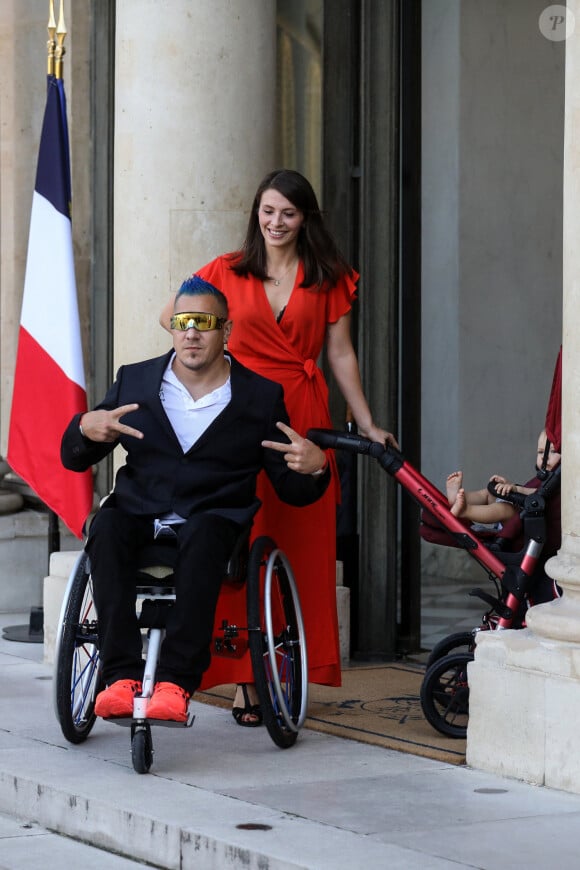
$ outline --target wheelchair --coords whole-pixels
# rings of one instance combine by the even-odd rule
[[[229,562],[223,583],[247,583],[247,626],[240,626],[223,619],[213,629],[212,656],[240,657],[249,647],[255,682],[265,726],[273,742],[282,749],[293,746],[306,717],[308,698],[308,667],[304,625],[294,574],[286,556],[267,535],[257,538],[250,547],[250,526],[241,532]],[[98,615],[95,608],[89,555],[84,551],[79,554],[70,575],[61,608],[56,644],[53,703],[63,735],[71,743],[80,744],[88,738],[96,719],[94,711],[96,694],[104,688],[99,658]],[[146,650],[142,694],[134,699],[133,718],[103,720],[130,727],[132,764],[137,773],[148,773],[153,760],[152,725],[191,727],[194,717],[190,712],[185,723],[147,719],[147,704],[153,692],[156,668],[168,609],[174,605],[175,593],[172,581],[177,552],[174,538],[159,537],[142,551],[135,578],[136,605]]]

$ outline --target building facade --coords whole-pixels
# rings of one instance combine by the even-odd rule
[[[366,393],[378,422],[398,432],[405,455],[441,488],[448,472],[462,467],[468,486],[480,487],[494,470],[527,480],[538,431],[543,423],[555,360],[564,333],[565,392],[574,382],[573,338],[577,311],[566,299],[574,291],[573,260],[565,260],[577,205],[564,180],[574,177],[575,140],[565,126],[574,118],[573,89],[563,85],[575,81],[576,30],[561,39],[541,20],[547,3],[534,0],[258,0],[83,0],[65,5],[67,29],[65,71],[71,141],[75,254],[90,402],[99,399],[119,364],[163,351],[169,342],[157,322],[158,310],[186,276],[217,254],[240,244],[256,183],[272,167],[285,164],[310,176],[342,248],[361,276],[354,334]],[[428,574],[454,575],[469,571],[455,553],[419,543],[417,509],[376,466],[361,461],[357,474],[356,523],[343,552],[354,615],[353,654],[383,658],[420,645],[421,583]],[[47,1],[0,0],[2,76],[0,80],[0,361],[0,454],[6,447],[31,198],[45,91]],[[564,421],[566,468],[574,467],[575,421],[570,411]],[[580,524],[572,495],[565,502],[565,549]],[[100,496],[110,487],[113,467],[101,469],[95,483]],[[334,425],[344,426],[346,409],[333,389]]]

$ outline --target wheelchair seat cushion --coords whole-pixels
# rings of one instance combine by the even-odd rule
[[[164,538],[156,541],[144,547],[139,556],[139,569],[150,568],[156,566],[161,566],[174,569],[177,561],[178,550],[174,539]]]

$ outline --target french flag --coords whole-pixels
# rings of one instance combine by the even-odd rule
[[[93,500],[92,475],[90,471],[80,474],[66,470],[60,462],[60,445],[63,432],[73,415],[87,410],[87,403],[74,265],[71,220],[71,188],[66,103],[62,79],[49,75],[47,99],[40,142],[36,180],[33,198],[9,433],[7,459],[10,466],[61,519],[76,536],[81,538],[83,524],[91,509]]]

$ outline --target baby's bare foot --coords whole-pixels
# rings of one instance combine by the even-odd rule
[[[457,493],[456,499],[454,503],[451,508],[451,512],[455,517],[460,518],[465,512],[467,507],[467,503],[464,489],[460,488]]]
[[[462,471],[457,471],[452,473],[447,477],[446,484],[446,492],[449,504],[454,505],[458,491],[462,485]]]

